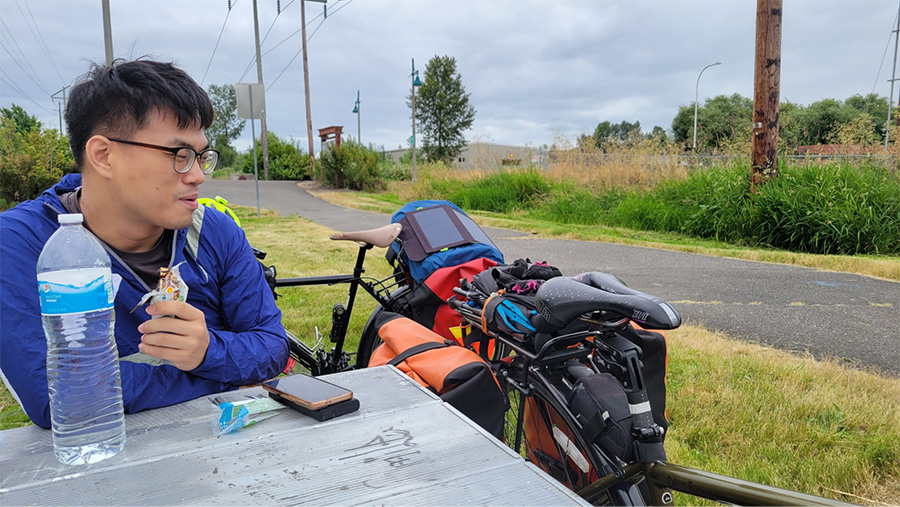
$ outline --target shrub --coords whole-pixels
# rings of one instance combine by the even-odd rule
[[[13,206],[16,202],[35,198],[43,191],[59,181],[65,173],[77,172],[67,138],[54,129],[34,129],[26,131],[17,131],[15,123],[5,117],[0,122],[0,199],[4,200],[8,206]]]
[[[280,138],[269,130],[267,137],[268,141],[269,169],[269,178],[276,180],[305,180],[311,178],[310,163],[309,157],[304,152],[297,143],[292,144]],[[243,157],[242,172],[252,174],[254,170],[254,159],[252,149],[247,157]],[[262,150],[261,146],[258,142],[256,147],[257,159],[257,168],[261,179],[263,177]]]
[[[323,178],[323,183],[339,188],[368,191],[382,189],[384,184],[380,176],[379,165],[380,155],[372,149],[360,145],[349,140],[344,142],[338,147],[332,146],[322,152],[318,163],[321,167]]]

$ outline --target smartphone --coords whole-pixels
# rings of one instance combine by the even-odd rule
[[[263,382],[262,386],[265,390],[309,410],[318,410],[331,405],[352,399],[353,393],[347,389],[317,378],[301,374],[295,374]]]

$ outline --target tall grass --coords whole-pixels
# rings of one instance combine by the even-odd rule
[[[419,190],[424,196],[449,200],[463,208],[505,213],[516,209],[532,207],[546,195],[551,187],[542,175],[535,169],[510,171],[490,171],[475,179],[464,179],[436,178],[427,180],[427,184]]]
[[[592,183],[592,171],[586,171],[580,179],[573,164],[546,171],[534,169],[472,172],[468,171],[426,173],[424,180],[415,186],[413,198],[437,198],[451,200],[466,209],[502,213],[563,224],[601,225],[649,231],[672,232],[692,237],[722,241],[737,245],[775,248],[804,253],[853,255],[900,255],[900,173],[876,166],[856,167],[838,164],[788,166],[781,171],[779,177],[751,191],[748,166],[739,164],[721,168],[697,169],[684,176],[674,168],[653,185],[643,185],[642,170],[624,171],[615,182],[601,180]]]

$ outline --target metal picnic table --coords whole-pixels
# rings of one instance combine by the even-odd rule
[[[322,377],[352,390],[361,405],[359,411],[321,423],[289,408],[276,411],[278,415],[228,434],[215,436],[212,427],[218,416],[217,403],[265,394],[261,388],[244,389],[126,416],[127,443],[120,455],[92,465],[66,466],[55,460],[50,431],[31,426],[0,432],[0,505],[289,505],[293,504],[316,505],[588,505],[580,498],[526,461],[447,404],[389,365]]]

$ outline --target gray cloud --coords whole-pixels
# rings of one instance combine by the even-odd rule
[[[475,125],[466,137],[506,144],[541,144],[553,142],[554,131],[570,137],[592,130],[600,121],[639,121],[648,132],[655,124],[668,129],[679,107],[693,102],[698,71],[718,59],[722,64],[703,73],[699,98],[736,93],[752,98],[756,5],[754,0],[605,1],[573,0],[563,2],[498,0],[493,2],[420,0],[329,0],[327,20],[322,17],[322,3],[307,2],[309,58],[313,129],[339,124],[355,138],[357,117],[352,112],[357,90],[361,91],[362,141],[391,149],[405,144],[410,132],[410,112],[405,102],[410,91],[411,58],[422,76],[429,58],[435,55],[455,56],[464,84],[477,111]],[[881,64],[898,6],[895,0],[791,0],[784,2],[781,97],[804,105],[825,98],[845,99],[854,94],[888,94],[893,44]],[[256,81],[252,1],[234,0],[230,15],[224,0],[111,1],[115,56],[134,57],[147,54],[176,62],[204,85]],[[48,96],[87,71],[89,61],[104,61],[101,4],[95,0],[0,0],[2,14],[0,105],[19,104],[50,127],[58,124],[57,105]],[[299,1],[281,0],[283,11],[278,17],[273,0],[259,1],[260,37],[272,28],[262,46],[269,129],[281,136],[307,144],[300,34]],[[238,143],[243,148],[251,142],[249,126]],[[52,62],[42,49],[41,36],[52,56]],[[211,60],[220,31],[221,39]]]

